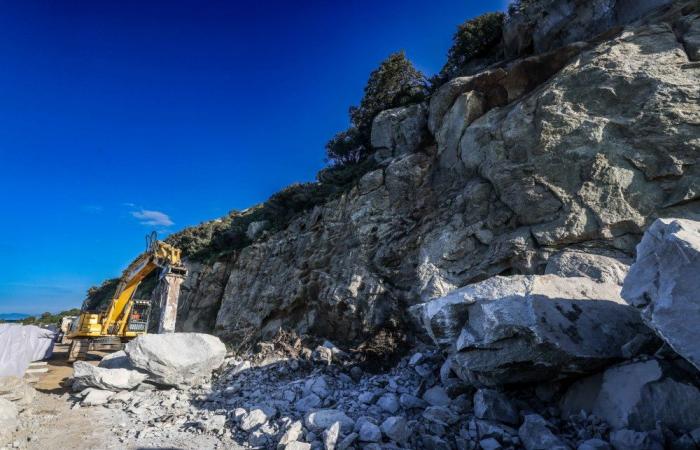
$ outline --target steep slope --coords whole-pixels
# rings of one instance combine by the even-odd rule
[[[549,258],[568,248],[625,259],[631,256],[645,228],[657,217],[700,217],[698,190],[700,183],[700,69],[696,47],[700,17],[696,2],[653,1],[639,5],[610,1],[604,15],[586,15],[588,2],[551,0],[559,13],[543,20],[539,10],[511,18],[505,28],[505,53],[516,57],[469,76],[453,79],[432,94],[428,102],[382,113],[376,118],[372,132],[376,168],[365,175],[350,190],[293,218],[281,231],[253,233],[250,244],[210,261],[190,261],[190,275],[183,286],[178,321],[182,331],[214,331],[236,345],[250,343],[286,328],[357,345],[380,332],[406,330],[408,307],[494,275],[543,274]],[[527,28],[528,44],[513,42],[513,32]],[[552,45],[540,44],[549,36]]]

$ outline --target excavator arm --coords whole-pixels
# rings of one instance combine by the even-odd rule
[[[171,283],[176,286],[176,292],[169,292],[169,298],[174,298],[176,309],[179,290],[179,284],[187,272],[181,261],[181,250],[157,239],[154,233],[146,239],[148,243],[146,251],[137,257],[123,272],[112,300],[107,310],[103,313],[83,312],[80,317],[75,327],[70,333],[69,338],[90,337],[110,337],[129,338],[146,332],[146,325],[142,324],[137,328],[128,326],[137,300],[133,298],[136,291],[141,282],[155,270],[161,270],[161,280],[176,278],[181,279],[176,283]]]

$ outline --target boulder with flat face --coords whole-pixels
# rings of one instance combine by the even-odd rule
[[[583,277],[565,278],[553,275],[494,277],[473,285],[469,285],[444,297],[413,307],[412,312],[436,343],[453,350],[453,369],[463,380],[478,385],[493,386],[541,381],[592,372],[622,358],[621,347],[639,335],[651,336],[636,310],[625,303],[619,295],[620,286],[612,283],[599,283]]]
[[[564,416],[577,414],[582,410],[602,418],[615,430],[630,429],[638,431],[650,431],[655,429],[657,422],[677,431],[689,431],[700,427],[700,390],[685,378],[676,368],[661,360],[651,359],[646,361],[628,362],[612,367],[600,373],[576,382],[569,388],[562,401],[561,408]]]
[[[74,382],[78,382],[82,386],[94,387],[100,389],[115,391],[133,389],[141,383],[146,380],[147,376],[144,372],[122,368],[107,368],[97,367],[83,361],[76,361],[73,365],[73,376]]]
[[[624,284],[622,295],[630,304],[640,309],[644,320],[652,329],[678,353],[700,370],[700,298],[698,294],[700,290],[700,222],[691,220],[675,219],[657,219],[647,231],[637,249],[637,257]]]
[[[183,387],[200,383],[210,377],[213,371],[219,368],[223,363],[226,353],[226,348],[219,338],[211,335],[200,333],[171,333],[169,334],[155,334],[141,335],[126,345],[125,351],[133,367],[148,374],[148,380],[158,384],[177,387]]]

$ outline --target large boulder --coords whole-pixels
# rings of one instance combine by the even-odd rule
[[[199,333],[173,333],[169,334],[152,334],[142,335],[131,341],[125,346],[125,351],[132,365],[136,368],[147,373],[149,381],[163,385],[178,387],[183,387],[200,383],[210,377],[213,371],[222,366],[226,353],[226,348],[219,338],[211,335]]]
[[[561,406],[564,416],[577,414],[582,410],[602,418],[614,429],[632,429],[638,431],[647,431],[654,430],[658,422],[677,431],[689,431],[700,427],[700,390],[686,379],[675,367],[666,362],[655,359],[645,361],[629,362],[614,366],[603,372],[578,381],[571,386],[563,398]]]
[[[114,391],[134,389],[148,377],[145,373],[124,368],[109,368],[97,367],[83,361],[76,361],[73,365],[73,379],[82,387],[93,387],[101,389]]]
[[[624,284],[622,295],[629,303],[642,310],[642,317],[651,328],[677,352],[700,370],[700,281],[700,222],[680,219],[657,219],[647,231],[637,249],[637,257]]]
[[[540,381],[591,372],[622,357],[622,346],[639,335],[649,334],[635,309],[627,305],[619,295],[620,286],[612,283],[599,283],[583,277],[564,278],[553,275],[494,277],[473,285],[469,285],[444,297],[414,307],[410,310],[438,345],[448,346],[454,353],[452,368],[463,380],[478,385],[492,386]]]

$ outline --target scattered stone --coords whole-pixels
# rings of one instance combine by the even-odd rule
[[[312,393],[302,398],[295,403],[295,408],[300,412],[307,412],[320,406],[322,402],[321,398],[317,395]]]
[[[386,419],[381,425],[381,431],[390,439],[396,442],[405,442],[409,437],[411,432],[405,418],[401,416],[393,416]]]
[[[488,438],[480,441],[479,442],[480,448],[483,450],[500,450],[503,448],[499,442],[499,441],[494,438]]]
[[[268,418],[267,414],[261,409],[255,409],[243,415],[240,420],[240,428],[245,431],[250,431],[259,426],[267,422]]]
[[[553,433],[551,424],[545,420],[542,416],[535,414],[526,415],[522,424],[518,431],[518,435],[524,446],[527,450],[568,450],[569,448],[562,440]]]
[[[427,390],[424,394],[422,398],[429,404],[433,406],[447,406],[450,404],[451,400],[444,389],[440,386],[437,385]]]
[[[401,394],[399,400],[402,407],[406,409],[422,409],[428,406],[427,402],[419,398],[409,394]]]
[[[81,405],[86,406],[95,406],[102,405],[108,402],[111,397],[116,393],[108,390],[104,390],[93,388],[89,388],[81,392],[84,396],[81,402]]]
[[[610,444],[600,439],[593,438],[595,439],[589,439],[580,444],[577,448],[577,450],[612,450]]]
[[[400,404],[398,399],[396,395],[392,393],[387,393],[382,395],[377,402],[377,405],[383,410],[387,412],[392,414],[397,412],[400,408]]]
[[[358,433],[353,432],[349,434],[337,445],[337,450],[345,450],[351,446],[357,440],[359,436]]]
[[[323,441],[325,450],[335,450],[337,443],[339,438],[341,425],[339,422],[336,422],[323,432]]]
[[[517,409],[504,394],[492,389],[479,389],[476,393],[473,400],[474,408],[474,412],[477,417],[482,419],[491,420],[512,425],[516,425],[521,421]]]
[[[285,450],[311,450],[312,448],[311,444],[295,441],[286,444],[283,448]]]
[[[369,421],[365,421],[361,426],[359,430],[359,437],[360,441],[365,442],[380,442],[382,437],[382,432],[378,426]]]
[[[302,436],[303,425],[301,421],[294,421],[287,429],[280,439],[278,443],[278,447],[283,446],[291,442],[298,441]]]
[[[664,445],[663,436],[658,433],[640,432],[627,429],[620,429],[622,430],[613,431],[610,435],[610,442],[615,450],[664,450]]]
[[[335,409],[323,409],[318,411],[312,412],[306,415],[305,420],[305,424],[307,428],[318,430],[324,430],[328,428],[336,422],[340,423],[342,430],[351,430],[355,422],[343,412]]]

